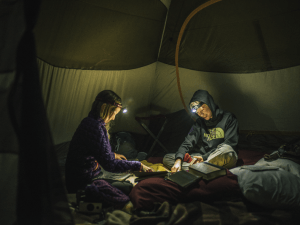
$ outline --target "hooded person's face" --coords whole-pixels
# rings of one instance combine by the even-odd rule
[[[208,120],[212,118],[212,112],[208,106],[209,105],[203,104],[202,106],[198,108],[196,112],[198,115],[206,120]]]

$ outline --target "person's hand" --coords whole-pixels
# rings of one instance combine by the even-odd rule
[[[203,156],[194,156],[192,157],[197,159],[196,160],[193,164],[200,163],[204,161],[202,157]]]
[[[120,160],[127,160],[127,158],[123,155],[115,153],[114,152],[115,156],[115,159]]]
[[[155,171],[151,168],[141,163],[141,171],[144,172],[152,172]]]
[[[174,164],[172,168],[171,169],[172,174],[173,172],[177,172],[181,170],[181,164],[182,160],[181,159],[177,159]]]

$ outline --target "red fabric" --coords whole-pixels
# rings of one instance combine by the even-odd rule
[[[236,166],[247,165],[253,165],[264,156],[267,152],[262,152],[247,150],[240,150],[238,156],[239,160],[243,162],[242,163],[241,165],[239,164]]]
[[[186,190],[182,190],[179,185],[170,181],[164,180],[164,178],[149,178],[138,183],[132,190],[129,196],[135,208],[140,209],[150,209],[154,206],[154,202],[161,202],[167,201],[172,204],[176,204],[182,202],[192,202],[196,200],[203,201],[211,201],[238,197],[241,193],[239,187],[236,176],[227,170],[227,175],[210,181],[201,180],[192,187]],[[253,165],[267,153],[261,152],[246,150],[240,150],[237,166],[246,165]],[[162,163],[163,157],[151,157],[146,161],[153,163]],[[189,159],[189,155],[185,155],[185,158]]]
[[[202,180],[196,184],[189,188],[185,190],[175,183],[174,183],[163,178],[152,178],[146,179],[138,183],[132,190],[129,196],[133,204],[136,209],[152,209],[155,202],[161,202],[167,201],[172,204],[176,204],[182,202],[192,202],[196,200],[203,201],[219,200],[230,197],[235,196],[239,196],[240,192],[237,180],[237,176],[227,171],[227,175],[210,181],[206,181]]]
[[[163,157],[149,157],[147,160],[147,162],[154,164],[161,163],[163,163]]]
[[[167,201],[172,204],[176,204],[178,201],[182,201],[184,198],[184,194],[181,190],[178,185],[161,177],[151,178],[140,181],[132,190],[129,196],[135,208],[140,209],[152,209],[155,202],[161,202]]]
[[[222,176],[212,180],[208,181],[201,179],[196,186],[189,191],[187,192],[186,196],[187,200],[192,201],[196,200],[203,201],[212,201],[216,200],[229,199],[233,197],[235,198],[241,195],[241,192],[238,184],[237,177],[237,176],[233,174],[229,171],[227,169],[227,174],[226,176]]]
[[[193,160],[191,156],[187,153],[186,153],[183,159],[183,161],[189,163]]]

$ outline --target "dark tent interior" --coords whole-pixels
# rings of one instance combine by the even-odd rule
[[[300,101],[300,0],[281,1],[277,0],[79,0],[0,0],[0,121],[0,134],[1,209],[0,224],[159,224],[280,224],[298,224],[300,205],[300,166],[296,163],[286,171],[280,167],[282,173],[293,173],[294,179],[285,178],[278,181],[278,189],[272,191],[272,201],[260,200],[262,192],[258,192],[250,198],[231,193],[231,198],[224,198],[224,192],[213,193],[219,200],[208,200],[189,193],[195,201],[185,202],[165,196],[166,201],[160,201],[159,210],[143,216],[139,214],[123,214],[118,210],[89,215],[78,213],[70,202],[70,197],[66,190],[64,178],[65,161],[70,142],[79,124],[89,113],[96,95],[103,90],[114,90],[122,99],[122,103],[129,111],[125,114],[119,113],[110,132],[112,150],[123,146],[117,143],[117,135],[121,133],[129,135],[132,141],[132,151],[148,154],[144,160],[152,165],[161,164],[165,153],[176,153],[196,119],[188,108],[194,92],[200,89],[208,91],[221,109],[234,113],[239,123],[238,160],[236,166],[253,165],[284,144],[300,141]],[[137,196],[145,205],[154,203],[157,199],[147,199],[150,189]],[[202,185],[206,187],[219,186],[227,190],[232,187],[219,185],[227,178],[231,179],[229,175],[217,181]],[[242,185],[242,178],[235,179],[236,185]],[[300,160],[299,147],[297,156]]]

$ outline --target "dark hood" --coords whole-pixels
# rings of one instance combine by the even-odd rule
[[[208,128],[215,126],[222,118],[223,116],[223,110],[218,107],[215,103],[212,96],[206,91],[204,90],[199,90],[195,92],[189,104],[189,106],[191,102],[198,101],[202,102],[208,105],[208,106],[212,112],[213,118],[209,120],[208,121],[200,117],[201,121],[205,123]]]

